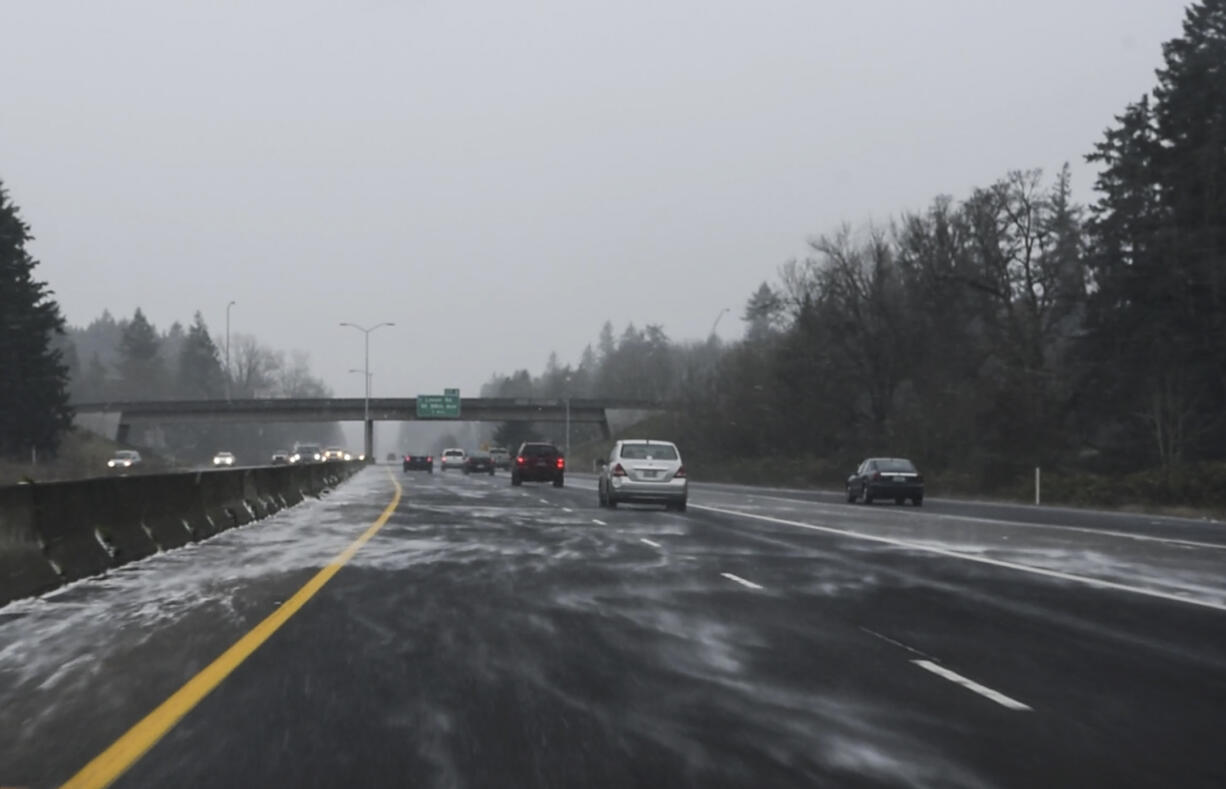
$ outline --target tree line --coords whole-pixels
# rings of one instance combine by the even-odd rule
[[[286,354],[263,345],[253,335],[236,334],[231,337],[229,373],[225,366],[221,344],[214,340],[200,311],[186,328],[179,321],[160,332],[138,307],[130,318],[116,319],[107,311],[84,327],[67,327],[58,342],[69,373],[69,389],[73,403],[171,399],[209,400],[282,397],[307,398],[332,396],[330,388],[310,371],[308,355],[298,352]],[[338,443],[340,430],[334,425],[234,425],[204,423],[168,425],[153,429],[148,435],[133,439],[185,460],[201,461],[222,449],[235,452],[243,462],[267,460],[266,455],[277,448],[289,448],[296,440]]]
[[[810,240],[808,255],[783,265],[775,282],[765,282],[745,301],[743,339],[730,344],[673,342],[657,324],[616,334],[609,323],[575,366],[559,364],[555,355],[541,374],[496,375],[486,387],[489,395],[656,397],[680,404],[672,429],[692,458],[801,456],[828,461],[832,473],[871,453],[910,455],[928,467],[990,489],[1018,479],[1034,466],[1114,474],[1156,468],[1167,478],[1191,464],[1226,459],[1226,82],[1226,0],[1206,0],[1187,9],[1182,36],[1165,44],[1156,88],[1120,113],[1087,158],[1098,166],[1097,199],[1087,207],[1074,201],[1067,164],[1050,178],[1037,169],[1013,171],[959,199],[940,195],[922,210],[905,212],[886,225],[844,226]],[[533,432],[555,438],[556,430],[537,425]]]
[[[67,326],[50,286],[36,277],[37,264],[26,247],[33,237],[19,210],[0,181],[0,457],[24,461],[54,455],[74,422],[72,404],[120,400],[207,399],[262,397],[329,397],[330,389],[311,373],[305,353],[286,354],[266,347],[247,334],[232,337],[229,372],[224,367],[220,351],[199,311],[188,327],[177,322],[160,332],[138,307],[130,318],[115,319],[108,311],[84,327]],[[335,444],[340,434],[336,425],[274,425],[257,427],[201,424],[165,426],[131,440],[185,460],[202,460],[225,448],[253,461],[267,452],[300,439]]]

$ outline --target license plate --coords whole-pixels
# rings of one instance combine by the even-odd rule
[[[656,471],[643,471],[641,475],[645,478],[656,478],[660,472]]]
[[[906,482],[907,478],[904,476],[896,476],[893,478],[895,482]]]

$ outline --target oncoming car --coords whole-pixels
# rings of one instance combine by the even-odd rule
[[[215,467],[227,467],[235,465],[236,460],[235,456],[230,451],[221,451],[216,453],[212,459],[212,465]]]
[[[327,461],[342,460],[350,460],[352,457],[341,448],[337,447],[329,447],[323,451],[323,459]]]
[[[868,504],[879,498],[892,499],[900,506],[909,498],[915,506],[922,506],[924,495],[924,478],[911,461],[904,458],[871,458],[863,461],[859,468],[848,479],[846,485],[847,501]]]
[[[601,462],[598,483],[598,502],[600,506],[614,508],[621,503],[661,503],[670,509],[685,512],[688,499],[688,480],[678,447],[670,442],[645,439],[619,441],[614,446],[607,460]]]
[[[289,463],[290,453],[285,450],[277,450],[272,454],[271,459],[272,465],[283,465]]]
[[[323,459],[322,449],[317,444],[299,444],[295,448],[290,457],[291,464],[295,464],[319,462]]]
[[[455,448],[448,448],[443,451],[440,460],[440,470],[444,472],[450,469],[462,470],[465,465],[466,453],[463,449]]]
[[[118,450],[107,462],[108,469],[128,469],[138,465],[143,461],[139,452],[132,450]]]

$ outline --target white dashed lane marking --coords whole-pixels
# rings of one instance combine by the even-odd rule
[[[929,660],[912,660],[914,664],[949,681],[962,686],[1009,709],[1017,711],[1031,711],[1032,707],[967,678]]]
[[[731,573],[724,572],[721,576],[751,589],[760,590],[765,587]]]
[[[640,538],[640,542],[650,546],[657,549],[662,548],[662,545],[649,539],[645,538]]]

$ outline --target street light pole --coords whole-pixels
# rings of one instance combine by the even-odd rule
[[[352,374],[365,374],[368,381],[366,391],[368,397],[373,394],[373,380],[374,372],[365,373],[365,370],[352,368],[348,371]]]
[[[570,403],[571,397],[570,386],[571,376],[569,373],[564,380],[565,408],[565,454],[569,463],[571,444],[571,422]]]
[[[226,399],[228,403],[231,399],[231,376],[230,353],[230,311],[232,307],[236,305],[236,301],[232,300],[227,304],[226,311],[225,361],[225,379]]]
[[[724,314],[730,312],[730,308],[724,307],[719,313],[714,321],[710,331],[709,336],[715,335],[715,332],[718,325]]]
[[[371,421],[369,408],[370,400],[369,342],[371,333],[381,328],[394,326],[394,322],[383,322],[370,327],[365,327],[347,322],[341,322],[340,325],[356,329],[364,334],[364,368],[365,386],[364,409],[364,445],[366,458],[373,459],[374,452],[373,443],[373,425]]]

